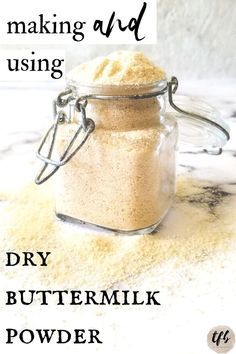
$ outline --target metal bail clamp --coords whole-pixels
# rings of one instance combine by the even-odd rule
[[[54,175],[60,167],[64,165],[71,160],[74,155],[78,152],[85,143],[92,132],[95,128],[95,124],[93,120],[86,117],[86,113],[87,97],[85,96],[77,98],[74,105],[76,110],[81,113],[81,123],[69,143],[59,160],[53,160],[52,155],[54,150],[56,138],[57,137],[58,127],[66,122],[70,122],[71,117],[68,117],[66,113],[61,109],[57,114],[57,107],[62,108],[66,107],[71,101],[76,99],[71,95],[72,91],[68,90],[59,94],[55,103],[55,112],[56,116],[55,121],[46,133],[41,142],[37,152],[37,157],[45,163],[36,178],[35,181],[36,184],[41,184],[47,181],[50,177]],[[85,132],[83,138],[76,147],[73,147],[82,130]],[[49,141],[49,146],[47,154],[43,155],[42,151],[44,147]],[[45,171],[51,167],[50,171],[45,175]],[[68,96],[67,98],[63,98],[64,96]],[[51,135],[51,141],[49,140]]]
[[[86,107],[89,99],[107,100],[108,99],[143,99],[163,95],[168,91],[168,97],[170,106],[187,118],[190,117],[199,120],[215,127],[222,131],[229,140],[229,134],[226,129],[216,122],[196,113],[186,111],[177,106],[173,101],[173,95],[177,90],[178,86],[178,82],[177,78],[173,76],[170,81],[168,81],[166,86],[160,91],[134,95],[99,95],[93,94],[77,97],[73,96],[73,91],[69,89],[59,94],[55,103],[54,108],[56,119],[45,135],[41,143],[37,152],[37,157],[45,163],[35,180],[36,184],[41,184],[48,180],[51,176],[55,174],[57,170],[71,160],[71,159],[80,149],[84,144],[93,130],[95,129],[95,122],[90,118],[86,118]],[[70,109],[72,105],[76,111],[81,113],[81,122],[67,147],[58,161],[52,159],[58,128],[58,126],[71,121],[71,111],[68,116],[62,109],[58,113],[56,108],[63,108],[69,105]],[[85,133],[82,140],[73,150],[73,147],[81,131]],[[43,148],[50,139],[51,135],[51,140],[47,154],[45,157],[42,153]],[[218,155],[222,153],[222,148],[218,148],[207,152],[209,154],[214,154]],[[45,171],[51,166],[51,170],[45,175]],[[72,101],[76,101],[72,104],[70,102]]]

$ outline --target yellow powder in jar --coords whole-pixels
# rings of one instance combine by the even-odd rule
[[[140,85],[149,84],[166,78],[166,75],[163,69],[154,65],[143,53],[131,51],[116,51],[105,57],[101,56],[78,66],[71,70],[67,76],[69,80],[76,80],[83,84],[119,85]]]
[[[90,99],[86,108],[87,116],[94,120],[96,127],[83,147],[66,166],[62,167],[56,175],[56,210],[59,215],[66,216],[108,228],[123,231],[134,231],[150,227],[158,223],[163,217],[170,206],[174,195],[175,163],[176,124],[171,117],[162,122],[160,118],[160,102],[155,98],[136,100],[127,98],[120,100],[100,100]],[[73,70],[70,76],[75,80],[100,85],[100,94],[114,95],[118,93],[131,95],[139,93],[142,87],[141,83],[146,85],[165,77],[164,72],[149,61],[142,53],[130,52],[115,52],[105,58],[99,58],[81,65]],[[65,149],[77,128],[77,123],[60,126],[58,148],[60,155]],[[154,89],[152,85],[148,90]],[[79,92],[85,88],[81,87]]]

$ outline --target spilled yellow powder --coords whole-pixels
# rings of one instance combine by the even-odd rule
[[[187,201],[198,197],[204,190],[205,183],[182,177],[178,182],[177,197],[176,203],[161,227],[155,234],[128,237],[111,234],[100,234],[56,221],[53,211],[53,202],[49,183],[37,188],[32,183],[20,191],[8,204],[1,213],[1,225],[0,232],[3,239],[2,248],[19,251],[51,251],[52,255],[47,268],[38,267],[34,272],[33,283],[37,274],[42,284],[52,287],[63,286],[67,288],[108,288],[116,283],[140,273],[165,261],[177,258],[177,265],[186,262],[199,262],[218,251],[226,252],[236,237],[236,227],[232,216],[227,212],[228,206],[235,203],[235,196],[227,196],[212,214],[209,210],[206,203],[199,204]]]
[[[149,84],[166,78],[166,75],[163,69],[154,65],[142,52],[124,51],[116,51],[105,57],[101,56],[80,65],[71,70],[67,76],[69,80],[75,80],[83,84],[122,85],[122,84],[129,85]]]

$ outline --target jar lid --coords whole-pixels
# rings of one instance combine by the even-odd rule
[[[189,148],[194,149],[203,150],[211,154],[220,154],[222,151],[222,147],[226,144],[230,137],[229,132],[230,131],[229,127],[222,119],[218,110],[207,103],[191,96],[174,95],[174,102],[170,101],[171,106],[176,110],[174,114],[177,119],[179,130],[180,149],[185,150]],[[173,115],[173,110],[169,110],[170,106],[168,109],[168,113]]]

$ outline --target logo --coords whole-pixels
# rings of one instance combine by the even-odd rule
[[[217,353],[226,353],[228,352],[234,347],[235,343],[235,335],[233,331],[230,327],[226,326],[217,326],[213,328],[212,328],[208,334],[207,337],[207,341],[208,345],[211,349]]]

